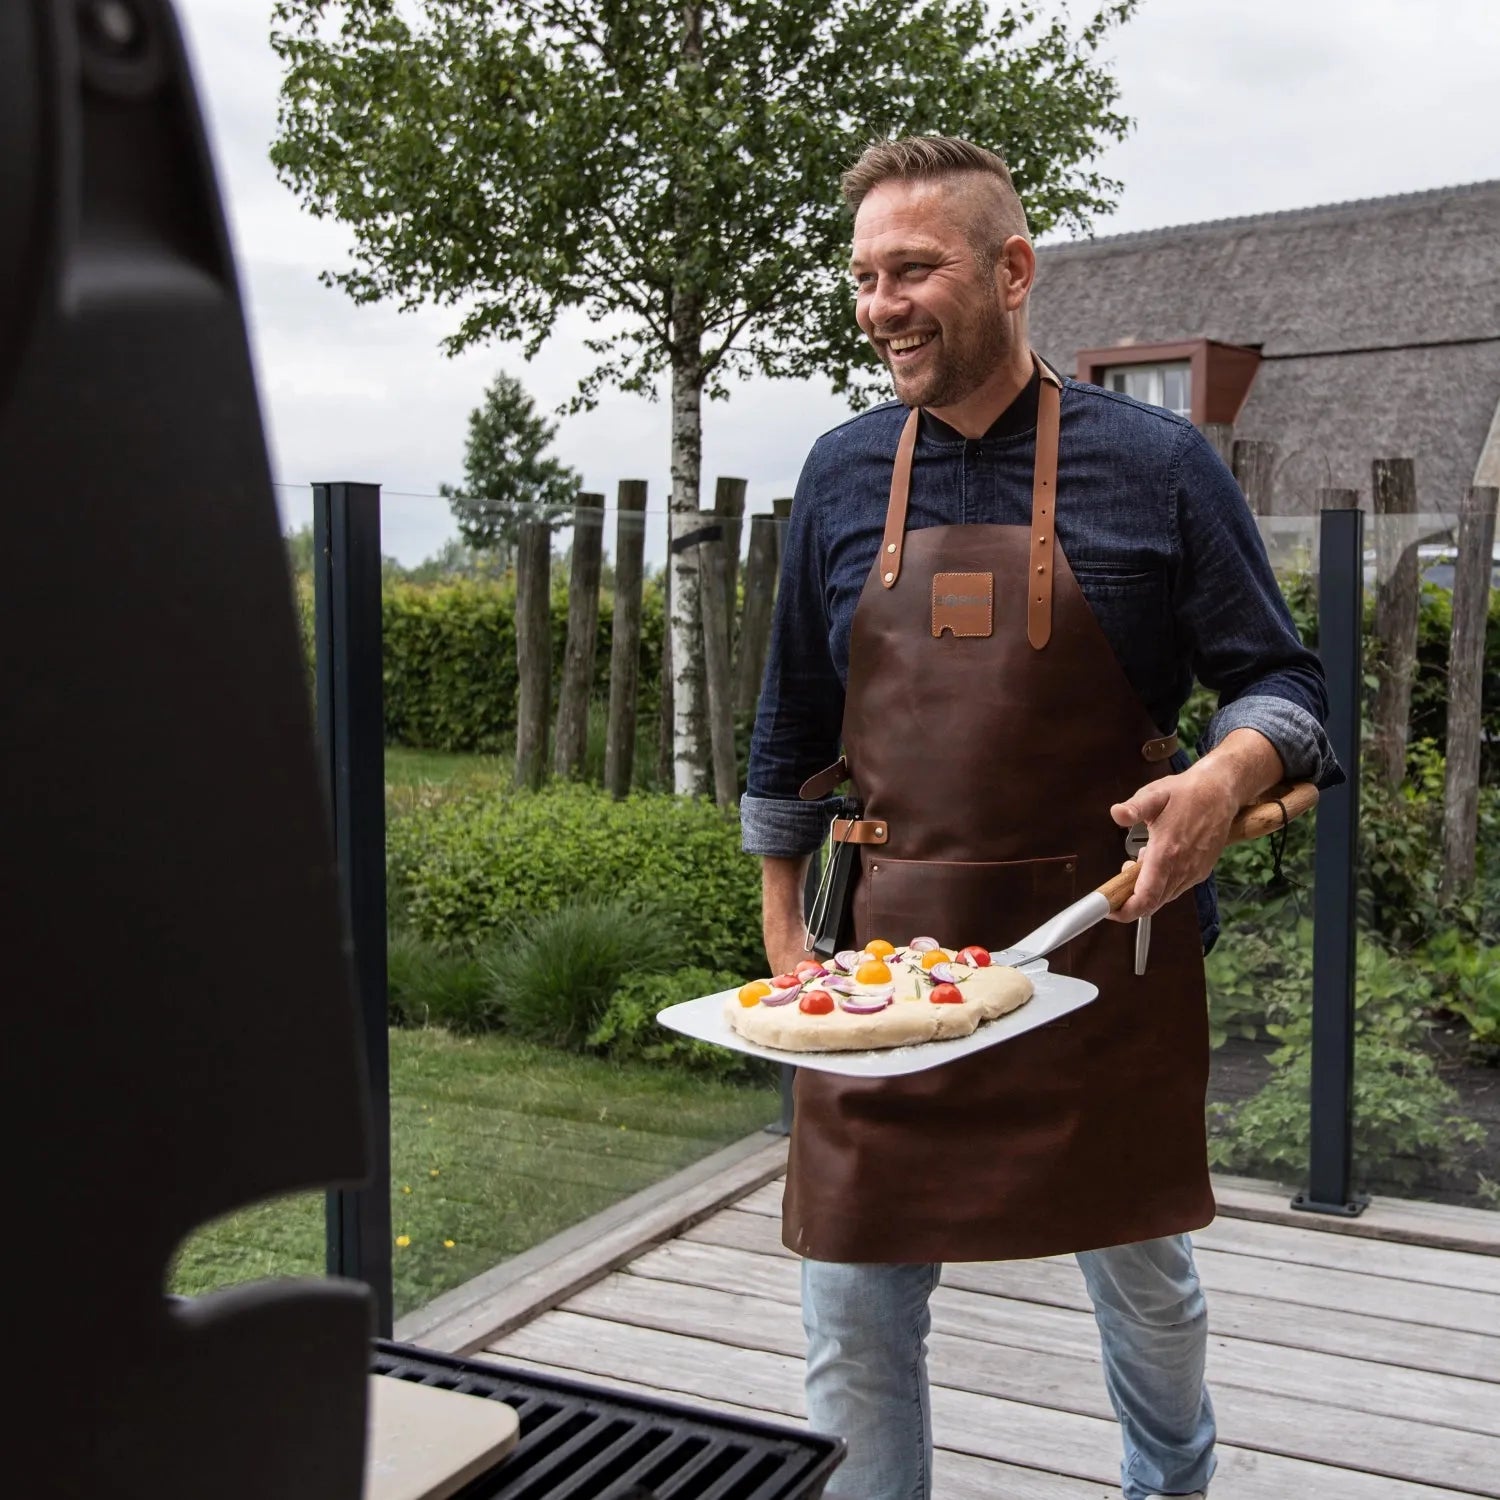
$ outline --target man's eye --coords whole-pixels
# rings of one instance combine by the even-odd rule
[[[908,275],[925,273],[930,268],[927,263],[915,262],[909,262],[904,264],[903,269],[903,273]]]

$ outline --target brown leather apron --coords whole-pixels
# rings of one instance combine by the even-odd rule
[[[843,737],[846,763],[863,802],[862,843],[854,911],[855,943],[930,935],[947,944],[1004,947],[1120,869],[1126,853],[1108,808],[1167,770],[1171,741],[1162,738],[1114,655],[1052,535],[1060,393],[1043,366],[1032,526],[966,525],[903,530],[918,412],[911,413],[896,461],[886,535],[853,620]],[[1206,1165],[1204,1110],[1209,1055],[1201,941],[1191,895],[1157,912],[1146,975],[1134,975],[1134,928],[1105,921],[1051,957],[1051,968],[1096,983],[1100,997],[1068,1017],[954,1063],[892,1080],[864,1080],[799,1069],[782,1235],[790,1250],[818,1259],[859,1263],[1034,1258],[1198,1229],[1215,1214]]]

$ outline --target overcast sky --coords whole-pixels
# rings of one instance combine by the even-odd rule
[[[1109,234],[1500,178],[1500,126],[1494,81],[1500,77],[1500,4],[1482,0],[1145,0],[1138,17],[1114,36],[1108,50],[1135,133],[1101,158],[1101,169],[1125,184],[1118,209],[1094,231]],[[529,367],[515,345],[496,345],[449,360],[437,347],[455,319],[440,308],[401,315],[386,307],[358,307],[317,281],[319,270],[344,265],[348,241],[340,228],[305,216],[266,160],[275,122],[279,69],[268,43],[270,0],[177,0],[189,37],[238,257],[283,515],[292,523],[307,517],[309,482],[348,478],[383,484],[385,548],[410,564],[435,551],[453,531],[445,503],[435,498],[439,482],[461,480],[466,417],[498,368],[519,374],[542,407],[560,406],[587,367],[580,319],[564,326]],[[808,444],[849,410],[821,384],[754,380],[705,409],[704,497],[718,474],[747,478],[751,512],[791,492]],[[670,468],[666,404],[610,394],[594,412],[560,419],[557,453],[583,475],[585,488],[613,495],[619,478],[646,478],[650,485],[650,549],[660,551]]]

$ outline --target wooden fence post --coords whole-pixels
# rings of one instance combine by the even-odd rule
[[[633,775],[637,720],[637,701],[642,611],[644,538],[647,485],[644,480],[623,480],[619,482],[613,623],[611,637],[610,684],[603,784],[613,797],[623,798],[629,791]]]
[[[733,723],[733,692],[729,648],[729,615],[723,582],[725,570],[723,536],[711,536],[698,543],[701,618],[703,631],[707,714],[716,804],[722,808],[734,807],[738,800],[738,780]]]
[[[1227,467],[1232,467],[1234,440],[1232,423],[1203,423],[1200,430]]]
[[[1239,439],[1233,441],[1231,453],[1231,468],[1253,514],[1257,516],[1272,514],[1272,492],[1276,449],[1273,443],[1263,441]]]
[[[790,518],[793,504],[793,497],[773,499],[773,517],[778,524],[775,529],[776,541],[776,560],[778,575],[783,546],[783,539],[785,524]]]
[[[540,786],[545,770],[552,667],[552,648],[550,622],[551,528],[546,520],[528,519],[521,523],[517,555],[516,643],[518,674],[518,699],[516,745],[516,784],[533,788]]]
[[[735,656],[735,709],[738,714],[754,713],[760,691],[768,649],[777,572],[777,523],[774,515],[758,514],[751,517],[743,602]]]
[[[730,645],[732,650],[734,628],[737,616],[737,588],[747,485],[746,479],[720,478],[716,481],[715,512],[723,529],[723,585],[731,638]]]
[[[1467,892],[1475,879],[1483,660],[1499,487],[1476,486],[1469,488],[1460,514],[1453,586],[1453,626],[1450,641],[1443,835],[1443,894],[1450,897]]]
[[[596,654],[604,515],[604,495],[580,492],[574,509],[567,631],[554,750],[554,770],[560,778],[577,778],[582,776],[587,749],[589,712]]]
[[[1384,784],[1393,791],[1404,781],[1412,686],[1415,671],[1419,597],[1415,473],[1412,459],[1376,459],[1372,465],[1372,487],[1374,498],[1377,583],[1374,633],[1380,655],[1379,676],[1372,722],[1376,766]]]

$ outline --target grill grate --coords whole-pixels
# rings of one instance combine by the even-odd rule
[[[497,1468],[464,1486],[454,1500],[817,1500],[845,1450],[842,1441],[812,1433],[704,1412],[647,1397],[614,1392],[483,1361],[468,1360],[382,1340],[376,1342],[373,1369],[377,1374],[503,1401],[515,1408],[520,1418],[519,1444]]]

